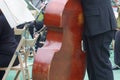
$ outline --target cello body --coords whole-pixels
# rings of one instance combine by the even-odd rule
[[[42,48],[38,49],[38,51],[34,58],[33,70],[32,74],[33,78],[33,80],[83,80],[84,78],[86,66],[86,55],[82,50],[82,41],[83,25],[84,21],[82,9],[81,5],[79,0],[58,0],[60,1],[55,0],[51,0],[46,7],[44,17],[44,22],[47,27],[48,25],[48,31],[45,44]]]

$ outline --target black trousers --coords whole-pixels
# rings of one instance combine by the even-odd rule
[[[120,32],[119,29],[116,33],[115,37],[115,41],[114,52],[114,60],[115,64],[120,66]]]
[[[0,67],[7,67],[9,65],[9,61],[10,62],[15,50],[16,50],[17,44],[16,40],[15,39],[13,30],[11,29],[8,23],[3,14],[0,14],[0,32],[1,30],[0,35]],[[3,74],[4,76],[5,71],[0,71],[0,80],[2,80]],[[17,58],[14,64],[15,65],[19,64],[19,62]]]
[[[1,55],[0,53],[0,67],[7,67],[9,64],[12,58],[12,55]],[[6,71],[0,71],[0,80],[2,80],[3,76],[5,72]],[[19,63],[18,58],[17,58],[14,63],[13,66],[20,64]]]
[[[109,59],[110,56],[109,51],[109,45],[110,45],[112,40],[114,37],[115,31],[110,31],[94,36],[89,37],[91,36],[85,36],[83,39],[84,43],[84,47],[86,51],[87,55],[87,71],[89,79],[90,80],[114,80],[113,78],[113,74],[111,66],[111,63]]]

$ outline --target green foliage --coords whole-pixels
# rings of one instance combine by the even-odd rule
[[[40,13],[40,14],[37,21],[42,21],[44,17],[42,13]]]
[[[119,28],[120,30],[120,6],[118,6],[118,13],[117,24],[117,28]]]

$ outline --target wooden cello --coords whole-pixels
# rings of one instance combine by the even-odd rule
[[[46,7],[44,17],[44,22],[47,27],[48,25],[48,30],[46,43],[45,44],[42,48],[38,49],[38,51],[34,59],[33,70],[32,75],[33,73],[33,80],[82,80],[84,79],[86,64],[86,56],[84,52],[82,51],[81,44],[82,39],[83,25],[84,20],[83,19],[82,6],[81,8],[80,0],[51,0]]]

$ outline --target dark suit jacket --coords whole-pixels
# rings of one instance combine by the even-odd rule
[[[16,42],[13,29],[12,30],[4,16],[2,15],[4,14],[0,14],[0,55],[11,55],[12,56],[17,46],[17,42]]]
[[[84,26],[85,30],[84,28],[85,35],[92,36],[102,33],[106,32],[110,30],[115,30],[117,25],[116,26],[116,22],[115,18],[111,4],[111,1],[109,0],[81,0],[83,8],[85,20],[85,28]]]

